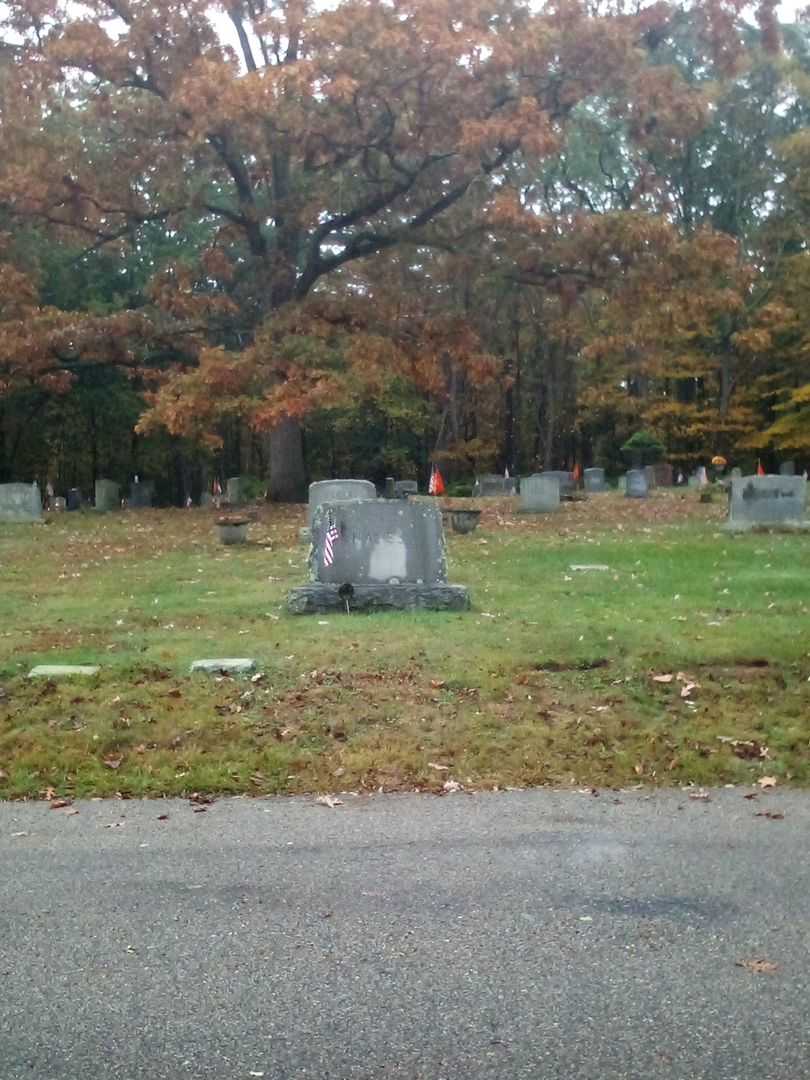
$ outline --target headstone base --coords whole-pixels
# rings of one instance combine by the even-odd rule
[[[749,522],[737,520],[730,520],[723,524],[723,531],[734,533],[742,533],[751,532],[762,533],[781,532],[785,533],[806,532],[810,531],[810,520],[802,520],[775,522]]]
[[[340,594],[346,587],[328,583],[314,583],[292,589],[287,598],[287,610],[292,614],[347,613],[347,600],[349,613],[400,610],[466,611],[470,609],[470,598],[468,589],[464,586],[443,584],[369,584],[352,586],[348,598]]]
[[[28,678],[58,678],[78,676],[96,676],[100,670],[99,666],[93,665],[56,665],[41,665],[31,668]]]
[[[190,669],[191,673],[202,673],[212,675],[227,675],[248,674],[257,670],[257,660],[250,658],[217,658],[197,660],[193,662]]]

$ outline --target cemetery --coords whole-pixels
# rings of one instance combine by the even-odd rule
[[[708,503],[689,485],[650,487],[645,469],[629,470],[624,492],[596,476],[597,491],[561,501],[558,474],[522,477],[517,494],[445,499],[407,490],[390,498],[363,479],[314,483],[309,507],[258,502],[240,507],[247,525],[243,543],[219,542],[221,508],[153,509],[142,494],[121,511],[102,483],[106,511],[35,513],[30,486],[12,491],[7,502],[28,514],[0,525],[0,796],[154,795],[191,792],[441,791],[449,770],[468,787],[752,783],[764,772],[794,782],[810,781],[804,722],[810,702],[807,633],[810,628],[810,538],[793,526],[804,514],[806,481],[800,476],[736,477]],[[450,528],[450,508],[473,515],[477,528],[465,534]]]

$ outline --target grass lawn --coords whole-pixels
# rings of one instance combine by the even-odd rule
[[[181,794],[195,791],[268,793],[361,790],[440,790],[448,777],[472,787],[753,782],[763,774],[810,783],[810,536],[771,534],[732,536],[719,531],[725,507],[699,504],[694,493],[657,492],[646,503],[610,495],[566,505],[558,515],[522,518],[511,500],[488,500],[479,531],[465,537],[449,536],[450,578],[472,589],[473,612],[313,617],[289,617],[282,606],[287,589],[306,580],[306,550],[297,540],[304,508],[263,508],[245,548],[219,547],[207,511],[147,511],[101,516],[90,513],[56,516],[46,526],[0,526],[0,797]],[[255,656],[265,674],[257,681],[189,677],[190,661],[211,656]],[[25,679],[33,663],[99,663],[100,677],[54,683]],[[605,564],[609,570],[570,570],[571,564]]]

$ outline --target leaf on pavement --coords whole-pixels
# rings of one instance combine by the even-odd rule
[[[72,805],[72,800],[68,798],[52,798],[50,804],[50,809],[54,810],[69,807]]]
[[[763,776],[758,779],[757,783],[762,790],[775,788],[777,784],[777,779],[772,776]]]
[[[754,813],[754,817],[762,817],[771,820],[784,820],[785,816],[783,812],[771,811],[766,810]]]
[[[710,801],[710,797],[709,793],[700,791],[701,792],[693,792],[689,793],[689,798],[695,800]]]
[[[333,796],[327,794],[319,796],[315,799],[315,803],[330,808],[334,808],[343,804],[341,800]]]
[[[762,973],[771,974],[776,972],[780,966],[777,963],[761,958],[737,960],[736,965],[754,973]]]

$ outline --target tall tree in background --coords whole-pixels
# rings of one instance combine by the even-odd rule
[[[557,151],[574,108],[597,93],[643,114],[646,98],[672,90],[677,76],[649,66],[645,40],[671,17],[666,5],[654,4],[627,15],[620,3],[600,14],[580,0],[561,0],[538,11],[512,0],[480,5],[464,0],[350,0],[327,12],[316,12],[303,0],[270,4],[234,0],[219,7],[234,26],[240,57],[224,46],[206,0],[159,3],[136,0],[90,0],[78,5],[57,0],[13,0],[5,6],[4,33],[21,41],[6,81],[2,115],[0,194],[15,215],[28,215],[95,248],[118,244],[137,249],[140,230],[156,221],[181,232],[203,221],[213,224],[212,239],[197,268],[163,266],[155,298],[170,315],[200,325],[208,315],[194,304],[205,288],[220,289],[229,301],[230,318],[198,329],[199,348],[264,349],[265,368],[280,383],[267,387],[269,405],[254,416],[271,427],[271,494],[280,499],[302,495],[304,468],[299,417],[308,406],[297,393],[285,402],[286,361],[273,373],[271,350],[278,336],[258,329],[283,307],[303,301],[322,280],[353,261],[408,242],[430,243],[430,228],[478,184],[497,185],[507,164],[521,152],[540,161]],[[718,19],[735,6],[714,1]]]

